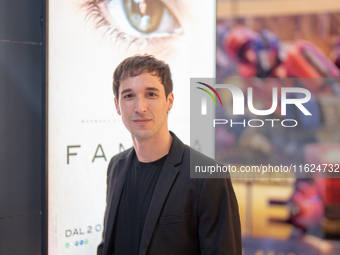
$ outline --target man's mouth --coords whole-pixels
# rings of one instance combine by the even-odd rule
[[[150,121],[152,120],[150,119],[133,119],[133,123],[134,122],[138,124],[144,124],[149,122]]]

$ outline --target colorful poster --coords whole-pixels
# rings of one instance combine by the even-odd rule
[[[242,227],[244,254],[339,254],[339,241],[340,200],[338,194],[340,171],[340,114],[340,73],[339,66],[340,33],[340,13],[332,7],[329,12],[319,11],[327,7],[324,1],[309,1],[305,9],[312,10],[298,13],[300,1],[273,1],[267,5],[267,1],[237,1],[239,9],[228,18],[217,19],[217,48],[216,83],[233,85],[244,94],[244,114],[240,115],[235,114],[235,97],[226,89],[217,90],[222,99],[223,105],[216,108],[216,117],[220,122],[216,129],[215,156],[217,160],[237,166],[236,169],[265,170],[276,169],[274,175],[267,178],[244,178],[234,179],[234,186],[239,202]],[[278,178],[277,173],[283,173],[281,166],[291,166],[294,179]],[[296,102],[300,100],[302,108],[285,102]],[[316,10],[316,6],[323,7]],[[333,243],[330,239],[338,241]],[[303,110],[308,108],[308,113]]]

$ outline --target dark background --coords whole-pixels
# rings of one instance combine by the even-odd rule
[[[45,209],[45,122],[44,118],[45,114],[45,36],[43,32],[45,28],[44,15],[45,3],[41,0],[0,0],[0,255],[21,255],[42,254],[46,248],[46,235],[45,231],[46,225]]]

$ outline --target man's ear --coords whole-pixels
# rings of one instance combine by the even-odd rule
[[[119,106],[119,102],[117,98],[115,96],[114,101],[117,113],[120,115],[121,115],[120,107]]]
[[[168,103],[168,107],[167,112],[168,112],[172,109],[174,100],[174,95],[172,91],[171,94],[170,92],[167,98]]]

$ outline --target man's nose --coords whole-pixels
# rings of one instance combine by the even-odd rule
[[[145,98],[141,97],[138,97],[135,103],[135,112],[138,113],[142,113],[146,112],[147,107],[147,103]]]

